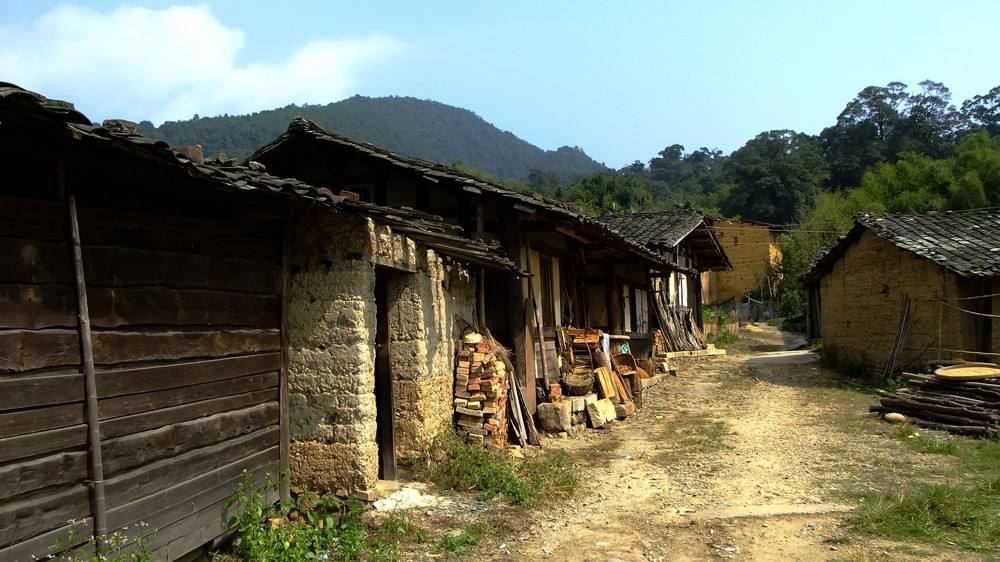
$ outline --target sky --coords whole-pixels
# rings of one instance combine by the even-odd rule
[[[400,95],[431,99],[472,110],[493,124],[545,149],[576,145],[613,168],[650,158],[668,145],[679,143],[691,151],[703,146],[730,152],[763,130],[790,129],[814,134],[833,123],[845,104],[863,87],[900,81],[915,87],[923,79],[939,80],[951,89],[956,103],[1000,85],[1000,1],[821,0],[671,1],[493,1],[273,2],[223,1],[204,3],[102,1],[83,3],[0,0],[0,79],[70,102],[95,121],[111,117],[159,122],[198,115],[239,114],[296,103],[328,103],[357,94],[372,96]]]

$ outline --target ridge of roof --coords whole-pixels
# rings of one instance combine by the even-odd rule
[[[433,180],[446,179],[470,186],[560,217],[574,224],[597,232],[627,250],[661,267],[673,267],[670,263],[653,250],[630,239],[592,217],[586,215],[566,204],[548,199],[538,193],[527,194],[484,180],[442,164],[408,156],[401,156],[385,148],[368,143],[351,139],[329,131],[312,121],[297,116],[290,123],[285,133],[261,148],[248,158],[247,162],[266,158],[267,153],[298,136],[304,136],[323,142],[330,142],[386,161],[392,165],[416,171]]]
[[[53,100],[10,83],[0,82],[0,124],[13,120],[31,128],[46,128],[49,134],[62,135],[81,142],[97,142],[106,147],[154,160],[158,164],[173,167],[195,179],[208,182],[216,188],[235,193],[252,192],[275,194],[341,211],[363,214],[378,222],[405,232],[406,236],[449,257],[520,273],[518,268],[500,249],[470,238],[460,237],[461,228],[447,223],[437,216],[406,208],[389,208],[345,198],[297,179],[277,176],[229,161],[212,161],[198,162],[170,148],[167,143],[151,139],[135,132],[120,131],[93,124],[69,102]]]
[[[850,231],[831,247],[817,253],[803,278],[806,282],[815,283],[826,274],[835,262],[858,240],[865,230],[870,230],[877,236],[914,255],[929,260],[948,270],[965,277],[990,277],[1000,275],[1000,211],[993,208],[967,211],[933,211],[922,214],[883,213],[857,215]]]

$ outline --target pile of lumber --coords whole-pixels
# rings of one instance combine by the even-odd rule
[[[470,443],[483,443],[498,449],[505,447],[508,429],[506,415],[510,382],[506,364],[491,348],[479,333],[469,332],[463,336],[456,363],[455,377],[454,410],[456,414],[457,432]]]
[[[657,291],[654,301],[654,311],[660,324],[664,345],[667,351],[691,351],[705,348],[704,337],[691,310],[686,310],[673,306],[666,302],[665,297]]]
[[[905,421],[924,428],[942,430],[959,434],[995,438],[1000,436],[1000,380],[968,381],[947,380],[930,374],[903,373],[907,385],[892,392],[879,390],[880,404],[871,407],[870,411],[880,413],[889,421]]]

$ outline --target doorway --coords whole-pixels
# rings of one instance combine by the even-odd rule
[[[376,311],[375,360],[376,438],[379,450],[378,477],[384,480],[395,480],[397,476],[395,450],[394,409],[390,352],[390,340],[389,303],[386,277],[377,276],[374,291]]]

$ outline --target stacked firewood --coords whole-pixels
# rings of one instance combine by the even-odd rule
[[[907,385],[892,392],[877,391],[881,397],[879,405],[872,406],[870,410],[881,414],[889,421],[905,421],[921,427],[948,431],[953,433],[994,438],[1000,436],[1000,380],[968,381],[948,380],[927,374],[904,373]]]
[[[470,331],[463,338],[456,365],[455,378],[454,409],[457,417],[458,433],[470,443],[484,443],[496,448],[503,448],[506,442],[507,430],[507,422],[506,418],[508,394],[510,384],[505,363],[498,357],[480,335]]]

